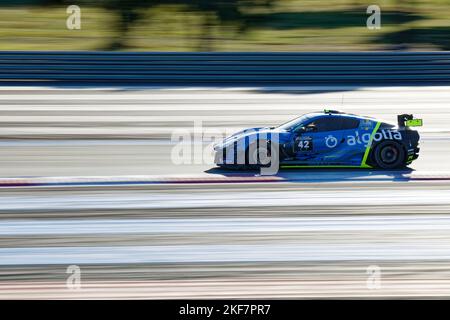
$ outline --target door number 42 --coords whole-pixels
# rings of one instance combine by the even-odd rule
[[[298,145],[299,150],[302,151],[310,151],[312,148],[312,141],[310,140],[299,140]]]

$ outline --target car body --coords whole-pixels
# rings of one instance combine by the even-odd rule
[[[247,129],[236,133],[215,146],[215,162],[218,166],[232,168],[247,168],[268,165],[268,160],[261,154],[266,154],[273,160],[272,153],[277,156],[281,167],[348,167],[394,169],[405,167],[418,158],[420,134],[410,126],[422,126],[422,120],[407,114],[399,115],[397,125],[374,118],[345,113],[333,110],[325,110],[321,112],[308,113],[281,125],[277,127],[255,128]]]

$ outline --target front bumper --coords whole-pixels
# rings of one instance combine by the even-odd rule
[[[219,166],[224,165],[233,165],[237,164],[237,154],[236,150],[232,148],[228,149],[226,148],[222,149],[218,148],[219,149],[215,149],[214,159],[214,163]]]

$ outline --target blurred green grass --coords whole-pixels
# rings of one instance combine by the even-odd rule
[[[382,29],[369,31],[366,27],[366,10],[368,3],[364,1],[338,0],[323,1],[315,0],[279,0],[266,7],[242,7],[245,20],[244,26],[233,22],[222,23],[212,15],[211,22],[205,35],[204,17],[207,13],[193,10],[179,3],[161,5],[150,8],[139,9],[141,16],[129,24],[126,33],[119,31],[117,11],[94,5],[80,4],[82,12],[81,30],[67,30],[66,25],[66,5],[33,5],[33,0],[16,3],[0,4],[0,50],[107,50],[111,49],[141,51],[198,51],[203,49],[202,42],[206,36],[211,50],[220,51],[334,51],[402,49],[415,50],[450,50],[450,0],[431,0],[399,1],[390,0],[376,1],[382,10]]]

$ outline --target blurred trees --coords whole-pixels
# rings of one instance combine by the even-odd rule
[[[0,11],[4,21],[0,25],[0,46],[5,49],[26,48],[44,49],[61,48],[97,50],[167,50],[202,51],[225,50],[243,51],[362,50],[403,50],[426,49],[437,50],[450,48],[450,0],[379,0],[382,11],[382,29],[375,31],[366,30],[366,2],[361,0],[331,0],[327,1],[309,0],[99,0],[95,1],[79,0],[0,0],[0,9],[12,9]],[[78,4],[82,9],[82,32],[64,32],[64,6]]]
[[[214,38],[211,30],[216,26],[233,25],[242,33],[247,27],[248,17],[243,13],[242,8],[257,7],[269,7],[275,0],[97,0],[94,5],[99,6],[114,12],[117,18],[114,28],[118,34],[107,49],[114,50],[123,48],[127,34],[131,27],[138,21],[144,19],[148,9],[163,5],[177,5],[182,7],[186,10],[198,12],[202,17],[202,27],[201,34],[197,48],[200,51],[213,51],[213,44]],[[67,5],[74,4],[74,0],[39,0],[43,5]],[[87,5],[93,5],[92,1],[79,0],[75,2],[80,6]]]

